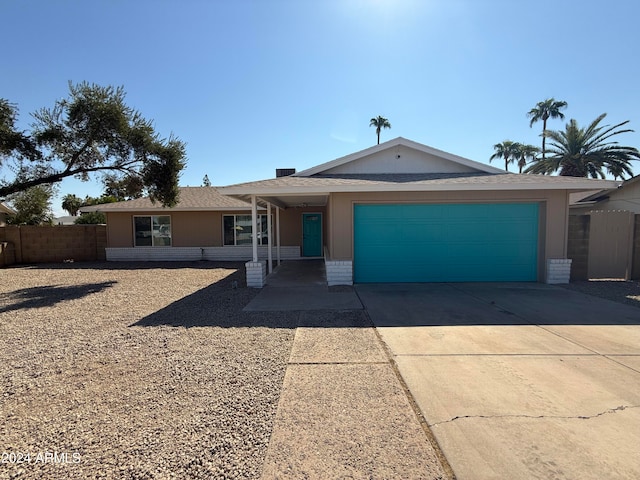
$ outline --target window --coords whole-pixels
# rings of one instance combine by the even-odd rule
[[[223,235],[224,245],[252,245],[252,224],[251,215],[223,215]],[[268,245],[268,236],[267,215],[257,215],[258,233],[258,245]]]
[[[136,247],[145,246],[171,246],[171,216],[134,216],[134,238]]]

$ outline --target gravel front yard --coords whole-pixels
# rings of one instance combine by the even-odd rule
[[[130,263],[62,264],[0,269],[0,454],[0,479],[27,478],[120,478],[127,479],[172,478],[259,478],[297,323],[297,313],[244,313],[240,310],[259,292],[245,287],[243,264],[196,262],[169,264]]]
[[[638,307],[640,307],[640,281],[608,280],[604,280],[578,281],[562,286],[568,289],[576,291],[602,298]]]

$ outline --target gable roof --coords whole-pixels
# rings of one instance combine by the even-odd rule
[[[308,169],[289,176],[275,178],[220,187],[220,193],[248,201],[255,194],[261,204],[268,202],[284,208],[297,205],[325,205],[330,193],[345,192],[453,191],[559,190],[578,191],[615,188],[619,182],[582,178],[510,173],[500,169],[451,154],[399,137],[398,138]]]
[[[367,191],[432,191],[455,190],[514,190],[523,189],[527,190],[544,189],[581,190],[616,186],[616,182],[604,180],[595,180],[573,177],[534,175],[509,173],[494,174],[477,172],[479,173],[375,174],[335,174],[317,175],[305,177],[291,176],[238,184],[219,188],[223,194],[232,194],[250,193],[256,195],[274,193],[316,192],[321,193]]]
[[[200,211],[223,210],[251,210],[251,205],[242,200],[224,195],[219,192],[217,187],[179,187],[179,195],[178,204],[174,207],[168,208],[157,202],[155,204],[147,197],[125,201],[91,206],[80,208],[81,212],[87,212],[94,211],[107,213],[110,212],[137,212],[153,210],[156,211]]]
[[[504,170],[436,149],[432,147],[400,137],[319,165],[292,175],[306,177],[321,174],[352,173],[471,173],[477,172],[488,173],[505,173]],[[357,168],[348,169],[349,165],[362,164]]]

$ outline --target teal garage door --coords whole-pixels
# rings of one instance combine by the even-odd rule
[[[537,281],[538,226],[538,203],[511,203],[502,204],[358,204],[354,206],[354,279],[356,283],[377,282],[465,282],[488,281]]]

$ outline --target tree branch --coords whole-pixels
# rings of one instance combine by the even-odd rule
[[[81,168],[73,170],[64,169],[64,171],[25,181],[16,181],[8,185],[0,187],[0,198],[22,191],[35,186],[46,184],[52,184],[60,181],[65,178],[83,173],[92,173],[100,171],[114,170],[126,173],[140,175],[137,171],[129,167],[137,162],[133,161],[126,164],[115,166],[113,165],[88,168]]]

